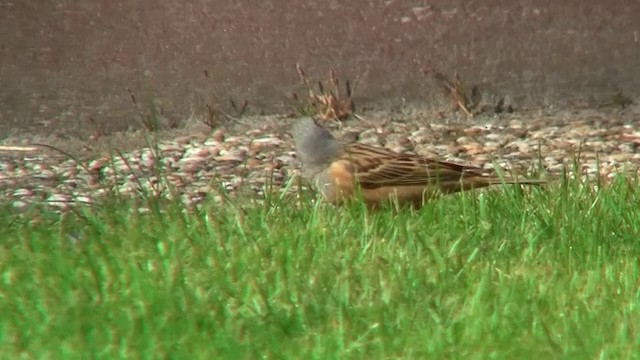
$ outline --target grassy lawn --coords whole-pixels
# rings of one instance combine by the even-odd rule
[[[264,205],[234,199],[220,206],[211,201],[189,212],[176,202],[148,200],[130,201],[113,199],[95,208],[80,208],[64,216],[37,208],[20,217],[6,204],[0,213],[0,352],[2,358],[90,358],[315,359],[448,358],[545,359],[549,358],[604,359],[640,357],[640,179],[620,178],[605,186],[562,180],[545,188],[520,189],[513,186],[439,198],[419,211],[384,209],[371,214],[358,205],[339,208],[309,202],[273,199]],[[151,211],[139,212],[140,206],[150,206]]]

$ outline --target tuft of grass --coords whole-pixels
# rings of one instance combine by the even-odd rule
[[[140,106],[136,97],[131,89],[126,88],[133,105],[137,110],[140,122],[144,129],[151,132],[155,132],[164,127],[173,128],[178,127],[179,123],[173,119],[168,119],[165,115],[163,107],[158,101],[152,100],[149,103],[149,110],[147,111],[143,110],[141,106]]]
[[[613,108],[624,109],[634,104],[633,100],[620,89],[606,101],[598,105],[598,108],[605,108],[609,107]]]
[[[9,204],[0,204],[0,336],[0,352],[8,357],[66,357],[229,358],[373,358],[634,358],[640,343],[637,326],[640,322],[639,179],[621,176],[605,184],[566,178],[545,188],[500,187],[438,198],[418,211],[388,208],[370,213],[360,204],[337,208],[314,202],[305,192],[294,200],[274,195],[261,205],[249,199],[229,199],[221,204],[212,200],[189,210],[177,202],[149,195],[143,200],[112,196],[92,208],[79,206],[62,215],[37,206],[22,214],[15,214]]]
[[[458,73],[454,71],[453,78],[450,78],[443,73],[437,71],[433,71],[433,75],[445,96],[449,96],[455,109],[458,109],[465,113],[468,117],[473,117],[473,113],[478,106],[480,97],[478,87],[475,86],[471,88],[470,92],[460,78]]]
[[[201,122],[211,130],[214,130],[224,124],[226,119],[230,119],[235,121],[244,116],[248,108],[249,103],[246,99],[239,103],[231,97],[228,98],[229,105],[233,111],[233,114],[226,113],[222,111],[214,95],[210,95],[207,100],[205,100],[204,114]],[[208,70],[204,69],[204,75],[208,80],[210,77]]]
[[[452,76],[448,76],[443,72],[431,66],[423,64],[418,58],[413,60],[419,67],[421,72],[425,75],[433,78],[445,97],[451,101],[453,109],[463,112],[467,117],[472,118],[477,114],[489,112],[493,113],[514,112],[513,106],[507,102],[505,97],[501,96],[497,98],[495,103],[483,103],[480,87],[476,85],[472,86],[467,86],[460,76],[458,72],[454,71]]]
[[[355,114],[355,105],[352,98],[352,90],[350,81],[347,79],[345,83],[345,91],[343,94],[340,89],[340,82],[337,76],[334,68],[330,68],[329,79],[329,88],[325,88],[322,82],[318,81],[318,89],[316,92],[311,85],[304,70],[300,64],[296,64],[296,68],[302,84],[307,90],[308,94],[308,98],[304,100],[299,99],[296,93],[291,94],[292,100],[296,103],[297,111],[300,115],[309,116],[313,116],[326,121],[341,121],[346,119]]]

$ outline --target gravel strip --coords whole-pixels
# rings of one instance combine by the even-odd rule
[[[144,148],[119,155],[105,156],[80,163],[49,151],[22,151],[17,147],[0,147],[0,193],[17,209],[23,209],[35,202],[44,202],[55,208],[64,209],[75,203],[91,203],[109,191],[132,195],[147,191],[179,198],[187,204],[199,203],[207,193],[219,191],[232,195],[249,188],[259,199],[269,184],[277,189],[298,173],[298,165],[290,136],[282,134],[290,122],[283,119],[282,128],[265,127],[237,133],[227,133],[220,129],[208,135],[195,135],[158,143],[156,149]],[[505,169],[531,170],[541,165],[550,174],[557,174],[571,167],[579,152],[581,175],[610,177],[617,172],[635,172],[640,162],[640,119],[634,115],[616,115],[588,112],[577,114],[529,117],[512,115],[508,118],[483,122],[478,120],[473,124],[422,124],[418,121],[349,121],[334,132],[344,139],[382,146],[401,152],[414,152],[442,159],[491,168],[494,161]]]

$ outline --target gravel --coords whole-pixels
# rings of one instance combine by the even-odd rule
[[[116,155],[106,155],[79,162],[39,147],[29,148],[5,145],[0,147],[0,192],[17,210],[26,209],[30,204],[43,202],[56,209],[65,209],[74,204],[91,204],[110,191],[133,196],[145,191],[179,198],[188,205],[199,203],[209,193],[221,201],[224,197],[214,192],[221,190],[229,197],[247,189],[260,199],[269,185],[277,190],[300,172],[290,136],[285,134],[291,121],[282,120],[281,125],[228,133],[221,128],[208,135],[196,134],[158,143],[155,148],[143,148]],[[494,162],[504,168],[525,172],[542,167],[551,178],[567,169],[572,172],[573,161],[579,156],[579,176],[600,176],[607,179],[620,172],[635,172],[640,161],[640,119],[633,113],[584,111],[546,115],[511,115],[500,118],[450,123],[385,119],[367,121],[351,120],[333,130],[336,136],[402,152],[410,151],[446,160],[492,168]]]

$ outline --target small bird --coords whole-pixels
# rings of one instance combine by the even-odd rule
[[[435,160],[420,155],[394,152],[385,148],[370,146],[358,143],[343,144],[339,141],[325,128],[308,116],[299,120],[294,124],[292,133],[298,158],[302,164],[302,175],[312,183],[322,194],[326,201],[337,204],[360,196],[367,205],[374,207],[382,202],[397,199],[399,204],[409,204],[415,207],[420,207],[429,199],[439,193],[446,194],[498,184],[544,184],[543,180],[522,180],[507,176],[499,177],[489,171],[476,167]]]

